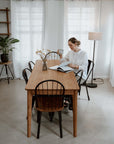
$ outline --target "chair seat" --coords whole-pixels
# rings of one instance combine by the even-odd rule
[[[53,112],[62,111],[64,109],[64,105],[63,107],[56,109],[58,108],[54,109],[50,108],[46,109],[48,108],[44,109],[36,108],[37,111],[46,112]]]
[[[62,111],[64,107],[63,102],[64,104],[64,97],[65,89],[62,83],[56,80],[46,80],[42,81],[36,85],[35,92],[36,102],[37,118],[38,125],[37,138],[39,138],[40,132],[40,128],[41,118],[42,112],[48,112],[50,117],[50,121],[52,121],[54,114],[54,112],[58,112],[59,120],[60,134],[60,138],[62,138],[62,122],[61,111]],[[51,88],[51,92],[50,90],[49,88]]]

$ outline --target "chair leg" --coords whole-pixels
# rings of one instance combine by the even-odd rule
[[[39,116],[39,111],[37,111],[37,122],[38,124]]]
[[[59,121],[60,133],[60,138],[62,138],[63,137],[62,132],[62,122],[61,111],[58,112],[59,117]]]
[[[79,96],[81,91],[81,86],[79,86],[79,92],[78,90]]]
[[[80,90],[78,92],[80,97]]]
[[[88,87],[86,85],[86,89],[88,100],[89,101],[90,101],[89,92],[88,91]]]
[[[80,88],[79,92],[79,96],[81,91],[81,86],[78,88]]]
[[[54,112],[49,112],[49,116],[51,123],[52,121],[54,116]]]
[[[38,114],[38,129],[37,134],[37,138],[39,138],[40,134],[40,130],[41,118],[42,112],[38,112],[39,116]]]
[[[70,96],[69,101],[69,110],[73,110],[73,105],[72,96]]]
[[[34,95],[32,98],[32,109],[34,107],[35,97]]]

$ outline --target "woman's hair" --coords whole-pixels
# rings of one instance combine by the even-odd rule
[[[82,42],[78,41],[75,37],[73,37],[68,40],[69,41],[73,43],[73,44],[77,44],[78,47],[81,43]]]

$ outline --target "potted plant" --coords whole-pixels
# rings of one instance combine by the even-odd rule
[[[2,63],[3,62],[7,62],[8,60],[8,56],[10,51],[11,51],[16,47],[12,47],[12,44],[19,42],[19,40],[14,38],[11,38],[8,36],[4,37],[0,37],[0,50],[2,51],[1,58]]]

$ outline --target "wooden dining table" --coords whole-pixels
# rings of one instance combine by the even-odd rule
[[[29,79],[27,84],[25,88],[26,91],[27,89],[27,137],[31,137],[31,124],[32,108],[32,96],[35,95],[35,88],[38,83],[44,80],[48,80],[51,79],[59,81],[64,85],[65,89],[65,95],[72,95],[73,101],[73,136],[76,137],[77,135],[77,95],[79,88],[74,72],[65,73],[54,70],[47,69],[47,71],[42,71],[42,62],[41,60],[37,60],[32,72]],[[55,65],[59,65],[60,64],[59,60],[48,60],[47,63],[48,68]]]

